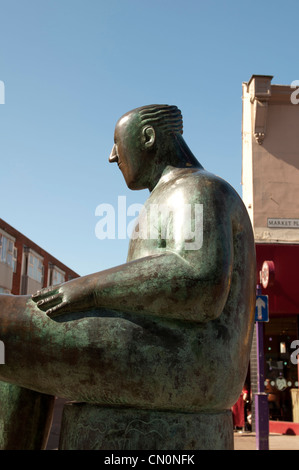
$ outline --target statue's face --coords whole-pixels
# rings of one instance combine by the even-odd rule
[[[122,172],[127,185],[131,189],[144,189],[148,187],[148,181],[146,156],[147,156],[142,144],[142,139],[140,127],[138,120],[138,116],[135,114],[126,114],[120,119],[116,125],[114,137],[114,145],[111,153],[109,159],[110,162],[116,162]]]

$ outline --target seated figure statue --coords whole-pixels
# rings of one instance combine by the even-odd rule
[[[113,410],[146,411],[150,413],[219,416],[228,412],[238,398],[246,376],[252,337],[255,302],[255,250],[251,224],[245,206],[237,193],[227,182],[205,170],[189,149],[182,136],[182,115],[176,106],[152,105],[135,109],[122,116],[116,124],[113,149],[108,161],[117,163],[129,188],[133,190],[148,188],[150,194],[140,214],[130,244],[126,263],[97,273],[75,279],[60,285],[43,289],[32,296],[0,295],[0,339],[5,343],[5,364],[0,366],[0,445],[4,448],[17,447],[16,440],[25,447],[44,444],[32,444],[36,435],[48,429],[54,396]],[[18,426],[17,411],[25,414],[28,444],[17,438]],[[213,434],[220,432],[221,418]],[[14,428],[9,424],[14,417]]]

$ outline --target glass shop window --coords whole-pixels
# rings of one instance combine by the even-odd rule
[[[29,253],[28,262],[28,276],[42,284],[44,271],[43,270],[43,265],[42,261],[31,253]]]
[[[298,335],[297,316],[282,316],[278,318],[271,318],[269,322],[265,324],[265,391],[268,395],[269,411],[269,418],[272,420],[293,421],[292,394],[292,389],[298,389],[298,367],[297,362],[294,358],[294,354],[299,347],[292,342],[298,339]]]

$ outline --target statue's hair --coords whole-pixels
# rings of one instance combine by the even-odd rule
[[[142,126],[147,125],[157,126],[167,134],[174,133],[178,133],[183,134],[183,121],[181,112],[176,106],[172,105],[149,105],[137,109],[140,117]]]

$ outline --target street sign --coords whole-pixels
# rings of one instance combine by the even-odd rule
[[[268,295],[257,295],[256,298],[255,319],[256,322],[268,322],[269,320]]]

